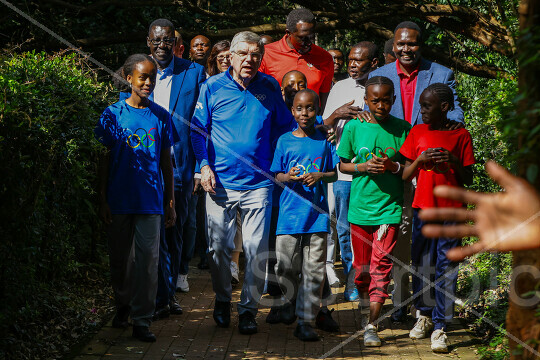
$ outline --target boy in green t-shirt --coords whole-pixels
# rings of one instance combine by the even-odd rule
[[[406,138],[411,127],[407,122],[389,115],[393,103],[395,99],[393,83],[387,77],[377,76],[369,79],[366,83],[365,101],[370,111],[370,121],[352,120],[345,126],[338,151],[341,160],[340,171],[353,175],[348,219],[351,225],[351,241],[354,257],[353,265],[357,274],[355,282],[361,298],[360,307],[369,307],[369,321],[365,328],[364,337],[364,346],[381,346],[381,342],[377,334],[376,322],[379,317],[384,301],[389,296],[387,291],[393,262],[389,257],[395,245],[402,213],[403,191],[401,158],[398,152]]]

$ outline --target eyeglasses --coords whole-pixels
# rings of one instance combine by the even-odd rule
[[[220,55],[215,59],[220,62],[226,60],[230,60],[230,55]]]
[[[262,58],[262,54],[260,53],[255,52],[251,53],[248,53],[244,51],[239,51],[237,52],[232,52],[235,54],[242,60],[244,60],[249,56],[255,61],[260,61]]]
[[[172,45],[175,41],[176,40],[173,36],[173,38],[151,39],[148,40],[155,46],[159,46],[162,42],[167,45]]]

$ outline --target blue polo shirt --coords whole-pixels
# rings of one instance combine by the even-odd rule
[[[233,79],[230,70],[209,78],[202,86],[192,121],[191,139],[196,158],[201,168],[209,164],[216,176],[216,186],[233,190],[250,190],[272,185],[273,174],[269,171],[278,137],[295,128],[296,124],[282,97],[281,90],[276,80],[268,75],[258,72],[245,90]]]
[[[107,147],[110,151],[109,171],[107,193],[107,200],[112,214],[163,214],[163,191],[160,161],[162,151],[170,151],[171,143],[171,115],[164,109],[153,102],[146,108],[138,109],[130,106],[123,100],[108,107],[101,116],[94,130],[97,140]]]

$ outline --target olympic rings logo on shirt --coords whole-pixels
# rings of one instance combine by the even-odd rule
[[[139,128],[134,132],[132,132],[128,129],[131,133],[131,134],[127,136],[127,140],[126,141],[129,146],[134,149],[141,145],[144,147],[149,148],[153,146],[156,140],[154,135],[157,135],[157,128],[152,128],[147,131],[143,128]],[[150,133],[155,130],[154,134]]]
[[[435,170],[440,173],[445,173],[450,169],[450,165],[448,162],[438,163],[438,164],[432,161],[428,162],[431,166],[431,168],[428,168],[428,163],[424,163],[423,165],[423,169],[426,171],[433,171]],[[445,165],[446,167],[443,166],[441,169],[441,165]]]
[[[397,153],[396,149],[392,147],[388,147],[384,150],[380,147],[376,146],[370,151],[368,147],[363,147],[359,149],[358,154],[359,159],[365,160],[365,161],[369,160],[374,156],[381,156],[381,153],[386,155],[390,158],[394,157]]]
[[[443,173],[447,173],[450,169],[450,164],[447,162],[440,163],[436,163],[432,161],[428,161],[430,162],[423,163],[423,169],[426,171],[432,171],[436,170],[436,172]],[[426,151],[425,150],[420,153],[422,154]],[[441,169],[441,165],[445,165],[446,167],[443,166]],[[429,169],[428,166],[432,166]]]
[[[291,168],[295,167],[301,172],[296,176],[300,176],[310,172],[319,172],[321,171],[320,166],[316,163],[319,158],[322,163],[322,157],[318,157],[311,161],[311,159],[305,159],[301,161],[307,160],[307,167],[296,160],[291,160],[289,163],[289,172]],[[316,171],[310,171],[313,167]]]

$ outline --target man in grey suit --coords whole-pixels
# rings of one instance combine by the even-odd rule
[[[463,111],[460,106],[455,89],[454,73],[451,69],[423,58],[421,52],[423,44],[421,28],[415,23],[408,20],[397,25],[394,34],[393,50],[397,60],[373,71],[369,74],[370,78],[374,76],[384,76],[392,80],[394,84],[396,100],[389,114],[408,121],[412,126],[423,123],[420,111],[419,98],[424,89],[432,83],[443,83],[449,85],[453,92],[455,109],[448,112],[448,117],[451,127],[457,128],[463,126]],[[391,319],[396,322],[405,320],[406,312],[406,306],[401,306],[409,297],[409,272],[402,264],[409,265],[410,261],[411,228],[412,224],[412,201],[415,189],[413,183],[407,182],[404,186],[404,202],[402,220],[398,237],[393,253],[399,262],[394,262],[393,272],[394,284],[393,298],[394,308]]]

